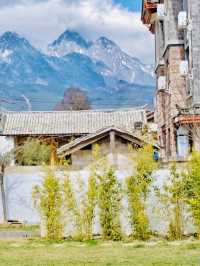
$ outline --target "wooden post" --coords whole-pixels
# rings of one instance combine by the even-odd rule
[[[56,144],[54,139],[51,139],[51,146],[50,144],[51,148],[51,154],[50,163],[53,168],[55,165],[56,157],[55,159],[56,148]]]
[[[110,139],[110,143],[111,159],[111,163],[113,166],[117,165],[117,159],[116,148],[115,135],[115,131],[110,131],[110,135],[109,133]]]

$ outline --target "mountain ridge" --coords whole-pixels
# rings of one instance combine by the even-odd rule
[[[146,65],[140,62],[140,60],[132,57],[123,52],[117,44],[105,37],[100,37],[94,42],[86,40],[78,33],[67,30],[50,45],[55,49],[46,54],[40,51],[33,46],[27,40],[16,33],[10,32],[5,32],[0,38],[0,96],[2,99],[7,98],[11,103],[6,103],[4,108],[22,110],[27,108],[27,107],[21,95],[25,95],[29,100],[33,110],[51,110],[60,99],[67,87],[74,86],[79,87],[87,91],[90,100],[93,107],[97,108],[106,107],[127,107],[128,105],[143,104],[147,104],[152,105],[153,99],[153,87],[154,81],[152,76]],[[67,53],[62,55],[59,52],[60,47],[66,49]],[[126,58],[126,65],[121,64]],[[134,79],[131,79],[131,75],[134,75]],[[119,101],[121,96],[123,102]],[[124,81],[123,87],[121,81]],[[37,98],[37,102],[33,99]]]
[[[49,45],[49,55],[60,57],[62,57],[70,53],[71,53],[72,49],[77,52],[84,54],[91,58],[94,61],[101,61],[111,69],[113,73],[113,76],[117,76],[119,80],[125,80],[131,83],[135,83],[145,85],[149,84],[153,85],[153,80],[152,73],[145,64],[144,64],[137,58],[130,56],[126,53],[113,41],[104,36],[100,36],[97,40],[93,41],[84,41],[89,44],[82,47],[82,40],[84,39],[79,33],[78,35],[81,42],[77,44],[77,37],[73,41],[74,32],[71,33],[70,40],[70,47],[64,43],[66,39],[65,34],[69,35],[69,31],[65,31],[64,33],[59,36],[57,40],[54,41],[54,46],[53,43]],[[143,72],[146,72],[146,81],[142,78]],[[61,41],[58,40],[63,40],[59,47],[58,43]]]

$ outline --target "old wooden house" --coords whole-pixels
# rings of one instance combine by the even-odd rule
[[[94,145],[95,144],[99,144],[102,154],[106,156],[110,154],[114,154],[113,159],[116,164],[120,163],[119,156],[128,152],[128,145],[130,144],[135,147],[140,147],[145,143],[141,137],[142,130],[147,126],[147,113],[145,108],[131,108],[133,109],[105,110],[73,111],[59,112],[6,112],[1,114],[0,140],[1,144],[0,152],[5,152],[20,145],[29,138],[39,138],[51,145],[52,149],[52,155],[51,162],[54,163],[58,157],[67,158],[73,168],[81,168],[86,166],[90,162]]]

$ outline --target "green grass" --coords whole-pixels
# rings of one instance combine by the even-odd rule
[[[0,224],[0,231],[23,231],[36,232],[40,232],[39,226],[37,225],[14,225],[4,224]]]
[[[125,243],[94,241],[82,242],[64,241],[66,242],[51,243],[39,240],[18,240],[0,240],[0,265],[3,266],[79,266],[125,266],[129,265],[148,266],[174,265],[179,266],[200,265],[200,242],[191,241],[177,242],[153,242],[145,243],[136,241],[132,243]]]

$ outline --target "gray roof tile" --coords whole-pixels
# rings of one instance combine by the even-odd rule
[[[84,134],[93,133],[103,128],[111,126],[119,127],[125,130],[133,131],[135,122],[139,122],[146,123],[146,113],[145,109],[141,107],[141,108],[122,109],[110,110],[100,110],[78,111],[50,112],[8,112],[2,113],[3,117],[3,126],[0,135],[58,135],[65,134],[63,135]]]

